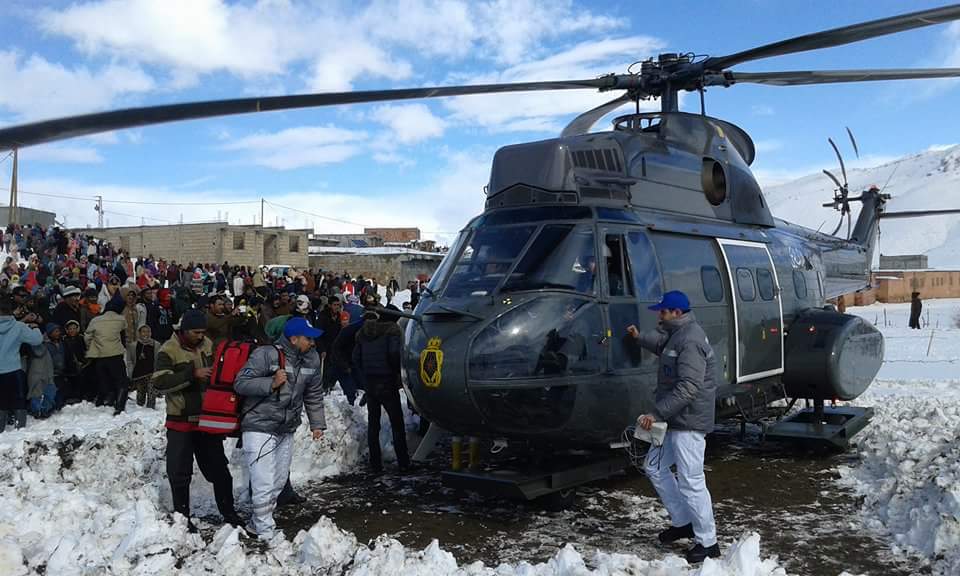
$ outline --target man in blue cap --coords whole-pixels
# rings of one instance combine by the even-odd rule
[[[273,512],[277,504],[277,498],[288,479],[292,453],[293,434],[301,423],[301,412],[305,408],[314,440],[322,439],[325,426],[323,399],[321,362],[313,342],[324,333],[313,327],[305,318],[297,317],[289,319],[276,346],[264,346],[256,349],[238,374],[234,387],[243,398],[241,427],[244,458],[249,469],[253,512],[251,522],[253,531],[263,540],[272,540],[276,530]]]
[[[661,446],[651,446],[645,461],[645,470],[670,515],[672,526],[658,535],[663,544],[691,537],[696,543],[685,555],[689,563],[696,563],[720,556],[710,494],[705,483],[704,464],[705,435],[712,432],[714,426],[716,390],[714,375],[715,364],[713,350],[705,333],[696,321],[687,296],[678,290],[664,293],[662,300],[648,309],[658,312],[660,322],[658,330],[639,332],[634,324],[626,328],[633,343],[660,356],[658,380],[653,411],[640,417],[639,426],[649,431],[655,421],[667,422],[667,432]],[[676,476],[671,469],[675,464]]]

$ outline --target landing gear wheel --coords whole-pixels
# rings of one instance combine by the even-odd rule
[[[571,508],[575,502],[576,494],[576,488],[571,487],[567,489],[554,492],[538,498],[536,501],[547,510],[557,512]]]

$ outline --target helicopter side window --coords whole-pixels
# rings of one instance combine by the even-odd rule
[[[773,300],[775,296],[775,288],[771,272],[765,268],[756,268],[756,281],[759,294],[762,300],[767,301]]]
[[[629,266],[626,260],[623,248],[623,237],[619,235],[607,235],[605,239],[604,252],[606,263],[609,296],[633,296],[632,283],[629,274]]]
[[[638,231],[634,231],[627,234],[629,259],[628,264],[631,271],[636,295],[639,301],[658,302],[662,295],[661,280],[654,254],[653,248],[647,235]]]
[[[753,278],[753,275],[749,269],[745,268],[736,268],[736,274],[738,290],[741,300],[749,302],[756,300],[756,291]]]
[[[593,231],[588,226],[568,224],[545,225],[527,250],[500,291],[512,291],[546,289],[554,288],[589,293],[594,293],[596,278],[596,261]]]
[[[804,274],[801,270],[793,270],[793,280],[795,292],[798,299],[802,300],[807,298],[807,286]]]
[[[709,302],[722,302],[724,293],[722,278],[718,269],[713,266],[701,266],[701,275],[704,297]]]
[[[510,226],[478,229],[474,234],[458,259],[444,293],[447,297],[486,296],[492,292],[508,272],[516,258],[535,230],[535,226]]]

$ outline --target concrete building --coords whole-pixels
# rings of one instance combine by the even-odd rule
[[[929,268],[927,255],[885,255],[881,254],[879,258],[879,268],[882,270],[924,270]]]
[[[385,245],[382,237],[368,234],[315,234],[310,236],[310,246],[329,246],[347,248],[378,247]]]
[[[287,230],[281,227],[263,227],[259,225],[232,225],[226,222],[213,222],[175,225],[92,228],[83,231],[112,243],[116,247],[135,257],[151,254],[155,257],[175,260],[179,263],[222,263],[226,261],[232,264],[247,266],[279,264],[305,269],[308,265],[309,235],[312,230],[304,229]]]
[[[53,212],[18,206],[16,210],[15,223],[23,225],[32,225],[39,224],[45,227],[53,226],[55,222],[56,214]],[[9,205],[4,205],[0,207],[0,227],[8,227]]]
[[[367,278],[375,278],[383,284],[392,277],[396,278],[403,288],[409,280],[431,277],[446,254],[435,252],[426,252],[405,248],[384,247],[374,248],[349,248],[314,246],[310,248],[309,264],[311,269],[329,270],[339,274],[346,272],[355,277],[361,275]]]
[[[420,240],[420,230],[417,228],[364,228],[364,234],[381,238],[385,242],[397,242],[408,243]]]
[[[960,298],[960,271],[954,270],[881,270],[874,273],[874,283],[877,300],[883,302],[905,302],[910,301],[912,292],[916,291],[920,293],[922,299],[941,298]]]

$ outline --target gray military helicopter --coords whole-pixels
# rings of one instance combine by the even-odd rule
[[[853,400],[867,389],[883,361],[883,336],[868,322],[824,307],[828,299],[868,287],[879,222],[884,218],[924,215],[886,212],[889,197],[874,187],[851,197],[845,177],[830,205],[850,219],[850,203],[861,203],[860,215],[845,237],[821,233],[773,217],[750,167],[756,148],[744,129],[703,113],[703,89],[749,83],[776,86],[958,77],[960,69],[915,69],[737,72],[729,68],[755,60],[836,46],[959,19],[960,4],[831,29],[722,56],[698,58],[688,54],[666,54],[640,63],[637,70],[590,79],[313,94],[186,103],[121,110],[46,121],[0,129],[0,149],[11,149],[112,130],[180,120],[296,108],[487,93],[584,89],[619,92],[616,98],[575,118],[557,138],[502,147],[493,161],[484,212],[466,225],[430,282],[407,327],[403,379],[409,397],[424,416],[455,434],[518,441],[548,452],[580,447],[605,455],[651,404],[657,369],[655,357],[635,353],[624,341],[627,325],[654,328],[655,318],[644,309],[666,290],[685,290],[717,354],[717,419],[758,420],[775,400],[806,399],[814,406],[769,429],[769,435],[820,440],[840,445],[867,423],[871,409],[824,406],[829,400]],[[602,458],[514,478],[466,472],[448,475],[451,485],[519,493],[528,498],[563,490],[606,474],[617,466]],[[627,114],[614,119],[612,131],[590,132],[595,122],[621,105],[659,97],[661,112]],[[680,112],[677,95],[682,91],[700,91],[701,113]]]

